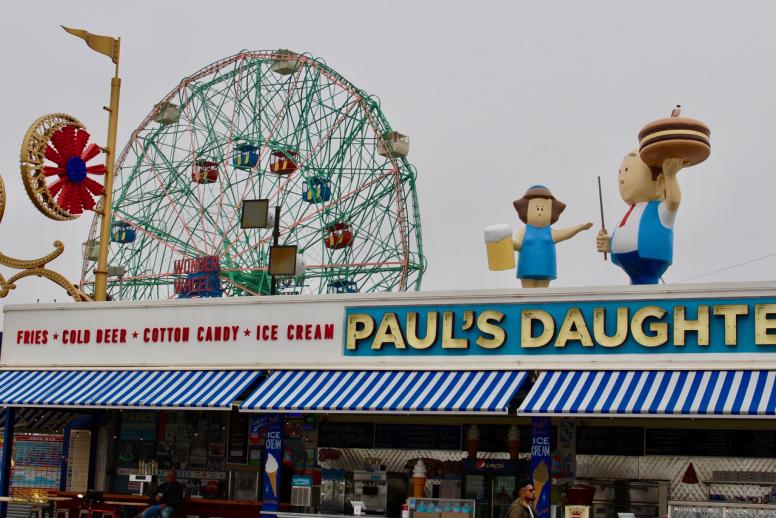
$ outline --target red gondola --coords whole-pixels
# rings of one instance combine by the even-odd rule
[[[208,160],[197,160],[194,170],[192,173],[192,181],[201,184],[207,184],[216,182],[218,179],[218,163]]]
[[[291,149],[287,149],[283,150],[272,151],[269,167],[270,172],[282,175],[289,175],[297,170],[297,164],[296,162],[297,152]]]
[[[353,244],[354,235],[350,223],[335,223],[325,227],[325,234],[324,238],[326,247],[332,249],[340,249],[349,247]]]

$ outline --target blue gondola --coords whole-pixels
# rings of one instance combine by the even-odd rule
[[[320,203],[329,201],[331,198],[331,189],[327,181],[318,177],[314,177],[304,182],[304,188],[302,194],[302,199],[309,203]]]
[[[112,241],[122,244],[126,244],[134,242],[136,239],[136,230],[127,223],[121,222],[113,225],[112,232]]]
[[[355,293],[359,293],[358,285],[354,281],[350,281],[346,279],[338,279],[329,282],[327,286],[327,294]]]
[[[241,144],[236,146],[234,155],[232,159],[233,167],[241,169],[252,169],[257,165],[259,158],[258,147],[252,144]]]

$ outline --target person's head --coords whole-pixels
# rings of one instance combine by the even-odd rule
[[[521,483],[519,489],[518,498],[526,502],[533,502],[535,499],[535,491],[533,483],[528,480]]]
[[[665,187],[661,168],[651,167],[640,158],[638,152],[634,150],[628,153],[624,158],[619,170],[619,189],[622,199],[629,205],[637,203],[661,199],[664,197]]]
[[[518,214],[519,219],[524,223],[539,227],[543,227],[555,223],[567,205],[557,200],[547,188],[541,185],[534,185],[526,191],[522,198],[514,201],[513,205]]]
[[[167,481],[170,482],[175,482],[177,478],[177,475],[175,470],[171,469],[167,472]]]

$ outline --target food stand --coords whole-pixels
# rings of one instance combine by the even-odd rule
[[[10,408],[66,409],[97,416],[90,433],[105,438],[90,447],[90,488],[105,491],[105,501],[143,502],[128,477],[144,462],[158,462],[157,480],[173,467],[188,487],[184,513],[203,517],[332,514],[322,502],[340,501],[336,515],[352,513],[358,481],[360,497],[385,496],[384,515],[398,516],[412,494],[413,469],[420,459],[428,470],[420,498],[478,499],[471,512],[483,518],[502,518],[535,450],[531,426],[535,417],[550,418],[546,485],[553,507],[567,501],[569,483],[582,482],[596,487],[594,516],[606,516],[616,504],[635,508],[638,501],[618,488],[628,484],[637,492],[653,483],[656,504],[640,505],[635,516],[661,516],[684,505],[767,504],[776,467],[772,421],[775,412],[776,284],[770,283],[704,285],[323,296],[256,297],[233,300],[191,300],[6,306],[0,376],[0,405]],[[292,505],[293,477],[309,477],[310,505]],[[489,472],[493,473],[488,492],[471,489]],[[690,463],[697,473],[698,483],[682,481]],[[511,480],[502,479],[509,464],[514,470]],[[267,500],[267,483],[278,499]]]

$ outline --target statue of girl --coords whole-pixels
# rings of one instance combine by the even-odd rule
[[[518,231],[513,241],[514,250],[518,252],[517,278],[521,279],[522,288],[548,287],[551,280],[556,279],[556,257],[555,244],[571,238],[580,232],[592,228],[592,221],[572,227],[553,230],[551,226],[558,220],[566,205],[555,198],[547,187],[540,185],[534,185],[526,191],[523,197],[513,202],[519,218],[526,226]]]

